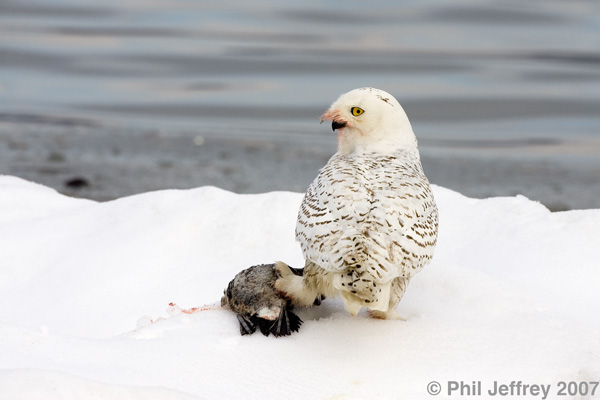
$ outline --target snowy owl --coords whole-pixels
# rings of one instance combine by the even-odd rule
[[[349,312],[356,317],[361,308],[366,307],[372,317],[386,319],[400,319],[395,310],[413,276],[431,261],[436,244],[438,227],[438,211],[429,183],[422,169],[416,138],[404,110],[395,98],[384,91],[372,88],[361,88],[349,92],[338,98],[320,119],[331,121],[333,131],[338,131],[338,151],[321,170],[306,192],[299,211],[296,228],[296,239],[300,244],[305,260],[304,276],[298,276],[283,264],[277,264],[278,277],[274,286],[297,305],[310,306],[317,298],[341,295]]]

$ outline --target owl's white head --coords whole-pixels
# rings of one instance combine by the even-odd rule
[[[399,103],[393,96],[386,92],[375,88],[358,88],[340,96],[321,117],[321,123],[325,120],[332,121],[332,129],[338,131],[339,152],[344,154],[373,152],[387,154],[401,149],[417,151],[417,142],[408,117]]]

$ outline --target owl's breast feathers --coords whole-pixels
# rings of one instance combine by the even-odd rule
[[[399,151],[391,155],[365,154],[334,155],[310,186],[302,202],[297,221],[296,238],[300,243],[305,258],[326,270],[334,272],[346,272],[345,277],[339,278],[337,284],[341,285],[346,280],[385,283],[397,277],[409,277],[424,267],[432,257],[437,238],[438,212],[429,183],[423,172],[418,156],[411,152]]]

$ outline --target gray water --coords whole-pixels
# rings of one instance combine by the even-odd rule
[[[318,117],[339,94],[357,87],[374,86],[392,93],[403,105],[419,138],[424,167],[432,182],[475,196],[524,194],[555,208],[600,207],[600,1],[418,1],[340,2],[298,1],[209,2],[185,0],[49,1],[0,1],[0,171],[51,185],[69,194],[106,199],[147,190],[192,187],[208,183],[240,192],[275,190],[303,190],[335,148],[335,139],[327,126],[318,124]],[[79,187],[64,186],[73,177],[83,177],[86,184]]]

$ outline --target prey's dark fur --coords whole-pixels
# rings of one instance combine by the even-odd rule
[[[278,276],[276,270],[276,264],[263,264],[250,267],[238,273],[228,285],[221,300],[221,305],[235,312],[240,325],[240,331],[242,335],[252,334],[258,329],[266,336],[272,334],[276,337],[289,335],[299,330],[302,321],[293,311],[291,301],[280,294],[273,285]],[[289,267],[295,275],[302,276],[303,270]]]

